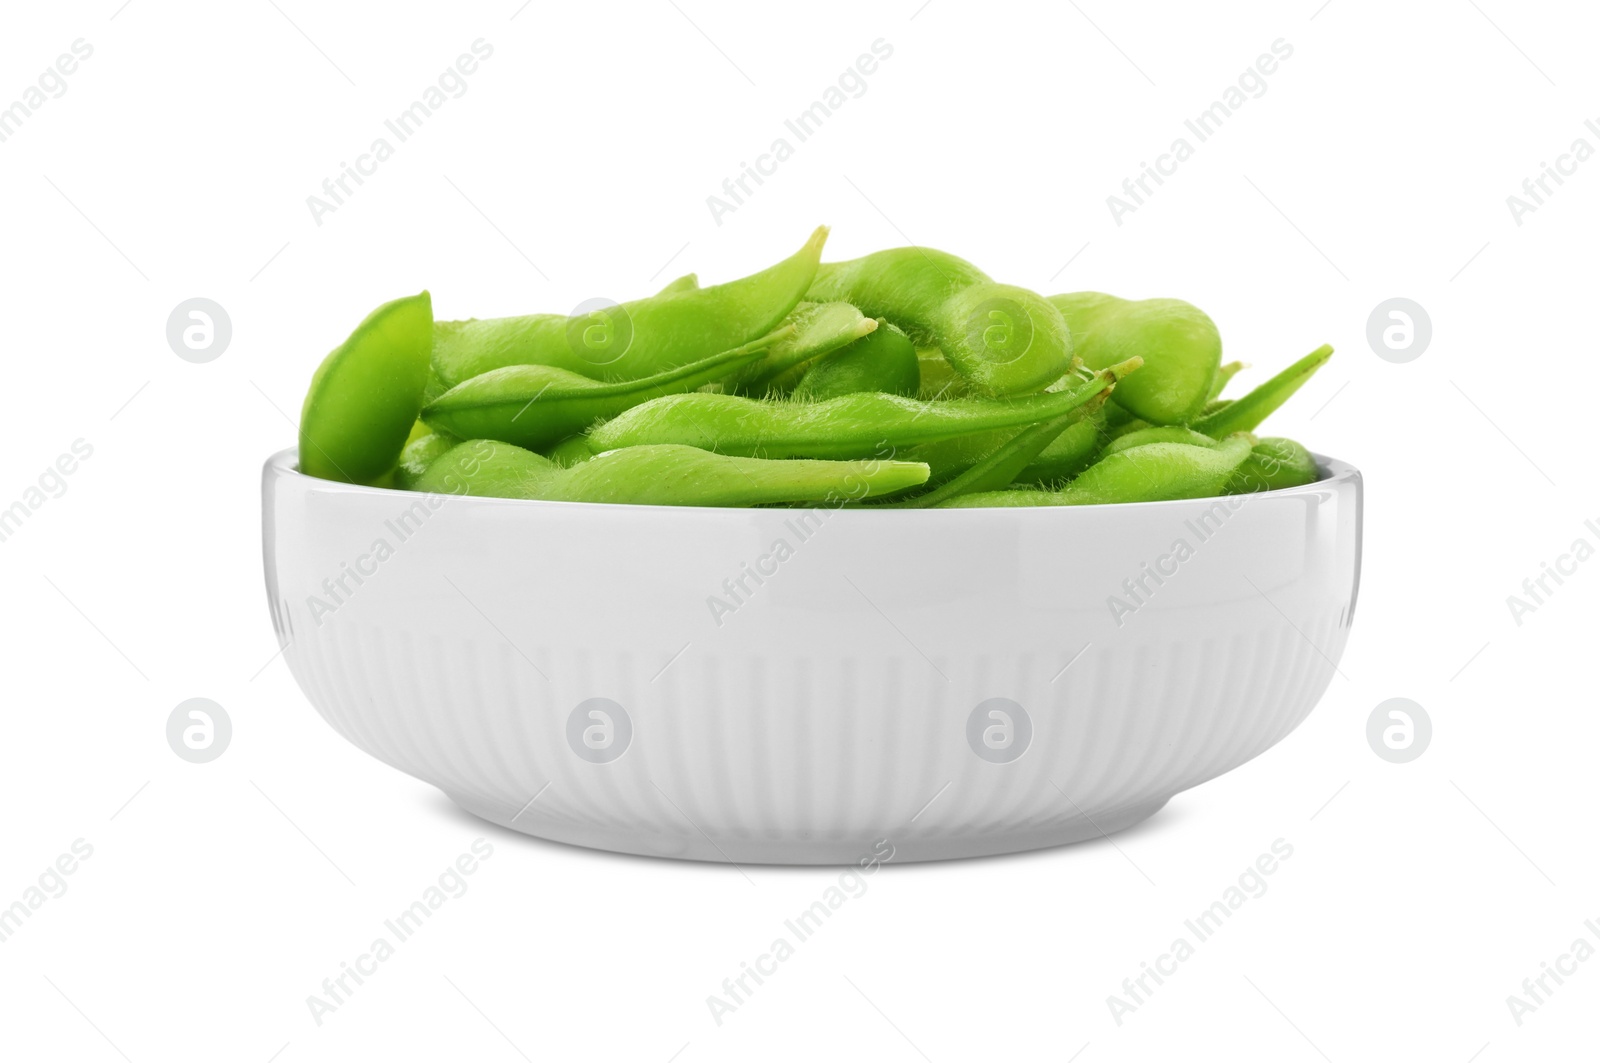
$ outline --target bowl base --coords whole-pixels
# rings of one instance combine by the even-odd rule
[[[896,838],[892,829],[879,830],[874,836],[810,837],[799,834],[767,838],[694,835],[688,837],[638,829],[541,821],[533,814],[510,814],[478,800],[445,792],[465,812],[497,825],[549,841],[624,854],[739,865],[746,864],[847,866],[857,864],[879,852],[881,862],[898,864],[1012,854],[1102,838],[1134,826],[1158,812],[1170,800],[1167,796],[1095,818],[1079,817],[1045,827],[942,837]],[[893,857],[883,861],[881,845],[885,838],[893,847]]]

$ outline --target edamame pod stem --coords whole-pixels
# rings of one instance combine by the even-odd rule
[[[1219,439],[1236,432],[1252,431],[1299,389],[1333,354],[1331,345],[1323,345],[1245,395],[1193,422],[1190,427],[1206,435]]]
[[[328,354],[315,372],[302,407],[298,455],[300,472],[320,478],[369,485],[385,477],[394,467],[420,412],[428,371],[433,322],[430,294],[425,290],[418,295],[395,300],[376,308],[341,345]]]
[[[775,343],[793,334],[790,325],[753,343],[640,379],[604,383],[549,365],[510,365],[467,379],[423,409],[425,422],[463,439],[492,439],[535,450],[579,433],[598,420],[618,414],[649,399],[668,394],[686,392],[727,376],[729,372],[759,357]]]
[[[659,505],[726,506],[815,502],[838,504],[915,487],[927,479],[926,465],[893,461],[774,461],[714,454],[697,448],[669,445],[633,447],[603,454],[566,469],[538,455],[506,443],[478,440],[460,444],[434,462],[416,485],[419,491],[555,501]]]
[[[853,260],[820,265],[807,299],[850,301],[868,315],[885,318],[904,329],[918,345],[935,346],[978,395],[1005,396],[1035,392],[1060,377],[1069,365],[1074,346],[1061,312],[1038,294],[1014,286],[996,283],[974,265],[947,253],[928,248],[910,247],[882,251]]]
[[[798,253],[766,270],[733,282],[706,288],[685,289],[599,309],[577,318],[551,314],[440,323],[434,331],[433,366],[442,382],[451,387],[481,373],[511,365],[528,364],[555,366],[584,376],[614,380],[642,378],[749,342],[773,330],[795,307],[813,280],[828,229],[820,226]]]
[[[1058,417],[1026,428],[965,471],[931,491],[901,502],[886,503],[881,508],[903,508],[910,509],[933,508],[951,499],[970,494],[997,491],[1011,484],[1022,471],[1056,438],[1072,423],[1078,411],[1071,411]]]
[[[931,402],[878,393],[854,394],[818,403],[800,403],[750,399],[726,394],[669,395],[635,407],[592,429],[586,438],[592,452],[646,444],[673,443],[700,447],[724,453],[773,458],[866,458],[886,447],[896,448],[976,432],[1017,427],[1056,417],[1080,406],[1138,367],[1139,358],[1095,373],[1090,380],[1062,391],[1005,399],[966,399]]]
[[[771,345],[762,358],[732,375],[731,386],[725,389],[735,393],[762,396],[782,391],[785,378],[792,376],[790,384],[797,380],[808,362],[842,348],[871,333],[877,328],[877,321],[866,317],[853,305],[841,302],[803,304],[784,322],[793,329],[788,336]]]
[[[1233,473],[1222,492],[1229,495],[1250,493],[1303,485],[1316,482],[1321,476],[1312,455],[1303,446],[1292,440],[1279,437],[1264,437],[1257,442],[1246,461]]]
[[[1094,464],[1058,491],[1026,490],[996,491],[959,497],[943,504],[940,508],[1046,506],[1143,502],[1216,496],[1252,451],[1248,436],[1233,436],[1214,447],[1202,447],[1181,443],[1153,443],[1120,452]]]
[[[848,394],[871,392],[917,396],[920,383],[920,371],[915,347],[903,331],[896,326],[880,319],[875,330],[843,348],[811,363],[790,396],[798,401],[823,401]]]
[[[1196,416],[1205,402],[1219,368],[1222,344],[1216,325],[1202,310],[1179,299],[1127,300],[1095,291],[1049,296],[1049,301],[1062,313],[1072,333],[1075,352],[1092,368],[1101,368],[1136,354],[1146,358],[1147,369],[1114,396],[1114,404],[1153,424],[1180,424]]]

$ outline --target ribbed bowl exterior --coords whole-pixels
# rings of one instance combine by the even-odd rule
[[[1351,623],[1359,571],[1361,484],[1356,470],[1324,458],[1328,476],[1316,485],[1238,499],[1076,508],[896,512],[603,506],[417,495],[330,483],[299,475],[289,451],[268,462],[264,482],[266,570],[273,617],[291,672],[322,717],[359,748],[441,789],[470,812],[532,835],[617,851],[736,862],[844,863],[892,850],[895,862],[1001,853],[1097,837],[1146,818],[1177,792],[1226,772],[1274,745],[1306,717],[1332,677]]]

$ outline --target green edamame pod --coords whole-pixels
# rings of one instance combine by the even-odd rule
[[[341,345],[328,354],[315,372],[303,405],[299,430],[299,468],[305,474],[326,479],[369,485],[385,477],[394,467],[420,412],[427,375],[433,323],[430,294],[425,290],[418,295],[395,300],[375,309]]]
[[[903,449],[902,454],[906,459],[924,462],[930,466],[930,484],[941,484],[969,469],[984,459],[1016,434],[1016,427],[1009,430],[995,430],[962,434],[911,445]]]
[[[920,372],[916,349],[904,332],[893,324],[879,319],[876,329],[845,347],[812,363],[793,390],[791,397],[798,401],[822,401],[848,394],[870,392],[917,396],[920,383]]]
[[[641,378],[745,344],[773,330],[794,308],[811,284],[828,230],[820,226],[799,252],[765,271],[728,283],[707,288],[686,289],[595,310],[578,318],[554,314],[438,323],[434,335],[433,365],[442,382],[451,387],[481,373],[511,365],[549,365],[590,377],[614,380]]]
[[[594,455],[588,448],[583,436],[572,436],[545,450],[544,455],[557,464],[563,467],[568,467],[591,459]]]
[[[972,393],[965,379],[958,374],[950,363],[937,348],[922,347],[917,349],[919,376],[919,385],[917,397],[927,400],[950,398],[969,397]]]
[[[478,440],[461,444],[434,462],[416,486],[422,491],[555,501],[664,505],[741,506],[781,503],[826,502],[839,504],[914,487],[925,481],[928,469],[920,464],[894,461],[775,461],[715,454],[697,448],[668,445],[632,447],[603,454],[566,469],[536,454],[506,443]]]
[[[1245,462],[1233,473],[1222,492],[1227,495],[1250,493],[1304,485],[1315,482],[1321,477],[1313,456],[1303,446],[1292,440],[1279,437],[1264,437],[1257,442]]]
[[[932,490],[905,501],[884,504],[882,508],[933,508],[951,499],[971,494],[997,491],[1011,484],[1022,470],[1030,465],[1049,444],[1070,426],[1078,411],[1070,411],[1062,416],[1032,426],[1017,434],[965,471]]]
[[[1213,438],[1183,426],[1173,425],[1169,426],[1147,426],[1134,431],[1118,435],[1109,442],[1101,453],[1102,458],[1134,447],[1160,442],[1188,444],[1209,447],[1215,446],[1217,442]]]
[[[1080,406],[1138,367],[1138,358],[1095,373],[1090,380],[1067,390],[1007,399],[965,399],[931,402],[877,393],[852,394],[814,404],[752,399],[724,394],[671,395],[642,404],[591,430],[586,439],[593,452],[644,444],[673,443],[702,447],[723,453],[778,458],[865,458],[885,447],[898,448],[964,434],[1016,427],[1056,417]]]
[[[1105,418],[1108,428],[1116,430],[1136,421],[1139,427],[1147,426],[1149,422],[1141,421],[1123,407],[1115,404],[1109,404],[1105,412]]]
[[[1153,443],[1119,452],[1096,463],[1058,491],[1026,490],[997,491],[960,497],[943,504],[943,508],[966,507],[999,507],[1101,504],[1203,498],[1219,495],[1231,476],[1248,457],[1252,448],[1248,436],[1233,436],[1212,448],[1179,443]]]
[[[1164,426],[1156,426],[1137,418],[1127,418],[1129,419],[1118,420],[1114,427],[1108,429],[1107,436],[1108,442],[1129,434],[1138,432],[1155,427],[1166,427]],[[1108,423],[1115,419],[1108,416]],[[1120,410],[1120,407],[1112,407],[1113,410]]]
[[[699,288],[698,274],[691,272],[671,281],[655,294],[660,295],[668,295],[684,291],[693,291]]]
[[[755,396],[776,395],[788,390],[803,374],[808,363],[820,357],[843,348],[877,329],[877,321],[866,317],[853,305],[841,302],[803,303],[784,321],[791,330],[788,336],[771,345],[763,357],[732,375],[727,391]]]
[[[653,397],[690,391],[720,378],[758,357],[793,331],[787,327],[747,345],[639,379],[603,383],[553,366],[531,365],[508,366],[472,377],[453,388],[422,410],[424,421],[464,439],[493,439],[531,449],[545,447],[578,433],[601,418],[612,417]]]
[[[878,252],[855,260],[820,265],[807,299],[844,300],[860,307],[864,313],[896,323],[920,345],[936,346],[977,395],[1004,396],[1035,392],[1060,377],[1069,365],[1073,350],[1071,337],[1059,311],[1035,292],[995,282],[969,262],[930,248],[909,247]]]
[[[1193,422],[1189,427],[1214,438],[1221,438],[1236,432],[1252,431],[1285,402],[1331,358],[1334,349],[1329,345],[1323,345],[1245,395]]]
[[[432,462],[460,443],[460,439],[446,432],[430,430],[413,437],[403,449],[395,470],[394,485],[401,489],[412,489]]]
[[[1039,456],[1019,473],[1014,482],[1023,485],[1058,486],[1087,468],[1094,460],[1104,436],[1104,430],[1097,415],[1071,425],[1059,436],[1051,442]]]
[[[1016,479],[1024,483],[1046,483],[1064,480],[1088,465],[1100,449],[1103,432],[1099,417],[1108,395],[1102,391],[1074,410],[1067,428],[1047,445],[1043,451],[1019,473]],[[908,460],[923,461],[930,466],[930,483],[939,484],[972,467],[1015,436],[1015,429],[962,435],[909,447],[902,455]]]
[[[1076,353],[1092,368],[1100,368],[1136,354],[1146,358],[1147,368],[1116,395],[1112,403],[1153,424],[1180,424],[1194,417],[1206,400],[1220,363],[1221,339],[1214,322],[1194,305],[1175,299],[1125,300],[1099,292],[1080,292],[1048,297],[1063,315],[1072,334]]]
[[[1096,462],[1062,489],[1072,497],[1072,505],[1107,502],[1148,501],[1216,496],[1232,474],[1249,456],[1253,440],[1246,435],[1238,435],[1208,446],[1169,442],[1152,443],[1122,451]]]

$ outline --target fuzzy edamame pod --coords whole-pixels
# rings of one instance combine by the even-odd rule
[[[1188,444],[1207,447],[1216,446],[1216,439],[1183,426],[1173,425],[1169,426],[1148,426],[1119,435],[1110,441],[1100,455],[1104,457],[1135,447],[1159,442]]]
[[[606,305],[581,316],[546,314],[494,319],[440,322],[434,330],[432,367],[448,388],[481,373],[511,365],[549,365],[588,377],[616,380],[641,378],[745,344],[771,331],[793,310],[813,280],[828,229],[820,226],[798,252],[771,268],[736,281],[705,288],[684,288],[618,305]]]
[[[1285,402],[1331,358],[1334,349],[1329,345],[1323,345],[1251,391],[1193,422],[1189,427],[1214,438],[1221,438],[1235,432],[1252,431]]]
[[[1220,366],[1221,338],[1213,321],[1197,307],[1177,299],[1126,300],[1096,291],[1049,296],[1050,302],[1061,311],[1072,333],[1075,351],[1090,368],[1101,368],[1137,354],[1146,359],[1146,369],[1117,393],[1112,402],[1136,417],[1154,424],[1182,424],[1197,415],[1207,398]]]
[[[1098,461],[1057,491],[1027,490],[996,491],[963,496],[945,503],[939,508],[1048,506],[1145,502],[1220,496],[1225,484],[1251,453],[1251,440],[1240,434],[1211,447],[1165,442],[1131,448]]]
[[[918,398],[929,399],[968,397],[971,393],[966,380],[960,376],[937,348],[919,347],[917,352],[919,375]]]
[[[1015,478],[1021,483],[1050,483],[1064,480],[1080,471],[1094,459],[1103,444],[1101,414],[1108,394],[1102,391],[1074,410],[1066,428],[1047,445]],[[930,467],[930,481],[939,484],[977,464],[1015,435],[1015,429],[961,435],[910,447],[902,454],[906,459],[926,462]]]
[[[603,454],[568,468],[528,451],[502,442],[478,440],[463,443],[436,460],[418,482],[417,491],[553,501],[690,506],[750,506],[763,504],[820,502],[840,504],[915,487],[927,479],[926,465],[895,461],[779,461],[714,454],[697,448],[669,445],[632,447]]]
[[[1093,460],[1104,441],[1103,410],[1110,393],[1109,389],[1096,395],[1076,409],[1065,430],[1051,440],[1040,454],[1018,474],[1017,481],[1025,483],[1054,483],[1074,475]],[[924,461],[930,465],[932,482],[937,484],[975,465],[1014,436],[1014,431],[1001,431],[969,434],[915,446],[904,455],[907,459]],[[1075,359],[1068,372],[1046,389],[1047,393],[1061,391],[1091,380],[1094,374]]]
[[[1229,495],[1251,493],[1304,485],[1316,482],[1321,477],[1315,460],[1306,448],[1292,440],[1279,437],[1262,437],[1253,447],[1249,456],[1233,474],[1225,485],[1222,493]]]
[[[877,392],[915,397],[919,394],[920,374],[916,349],[904,332],[895,325],[879,319],[876,329],[845,347],[812,363],[790,394],[796,401],[821,401],[859,392]]]
[[[879,322],[865,316],[853,305],[842,302],[801,303],[785,321],[790,333],[772,345],[760,359],[734,373],[724,390],[758,397],[781,394],[789,389],[803,374],[808,364],[818,358],[841,349],[870,334],[877,328]]]
[[[868,315],[884,318],[904,329],[918,345],[936,346],[977,395],[997,396],[1024,394],[1042,389],[1066,372],[1073,352],[1072,339],[1059,311],[1045,299],[1025,289],[995,282],[975,266],[955,256],[928,248],[910,247],[877,252],[858,259],[820,265],[807,299],[850,301]]]
[[[369,485],[383,479],[394,467],[420,412],[427,375],[433,323],[430,294],[425,292],[386,303],[372,312],[341,345],[328,354],[315,372],[302,407],[298,451],[299,468],[305,474],[326,479]]]
[[[996,491],[1010,485],[1022,470],[1037,458],[1040,453],[1072,423],[1076,411],[1071,411],[1061,416],[1029,427],[1018,433],[962,473],[930,491],[904,501],[884,504],[881,508],[934,508],[951,499],[970,494]]]
[[[446,432],[429,429],[421,434],[413,433],[413,437],[402,450],[395,470],[394,485],[400,489],[412,489],[431,463],[462,441],[458,438]]]
[[[567,467],[590,460],[595,456],[588,448],[583,436],[572,436],[544,450],[543,454],[556,464]]]
[[[1093,374],[1090,379],[1065,390],[1006,399],[966,399],[931,402],[878,393],[853,394],[818,403],[759,400],[724,394],[669,395],[637,406],[591,430],[586,438],[593,453],[646,444],[670,443],[701,447],[722,453],[777,458],[866,458],[884,446],[898,448],[964,434],[1017,427],[1057,417],[1086,403],[1140,365],[1136,358]]]
[[[1055,487],[1075,476],[1093,462],[1104,440],[1105,432],[1100,408],[1104,403],[1092,403],[1087,413],[1050,442],[1040,454],[1016,476],[1015,482],[1019,484]]]
[[[510,365],[472,377],[448,391],[423,409],[422,418],[430,425],[464,439],[493,439],[531,449],[543,448],[578,433],[601,418],[612,417],[653,397],[689,391],[724,377],[738,367],[762,356],[771,346],[793,334],[791,325],[752,343],[643,378],[605,383],[549,365]]]

